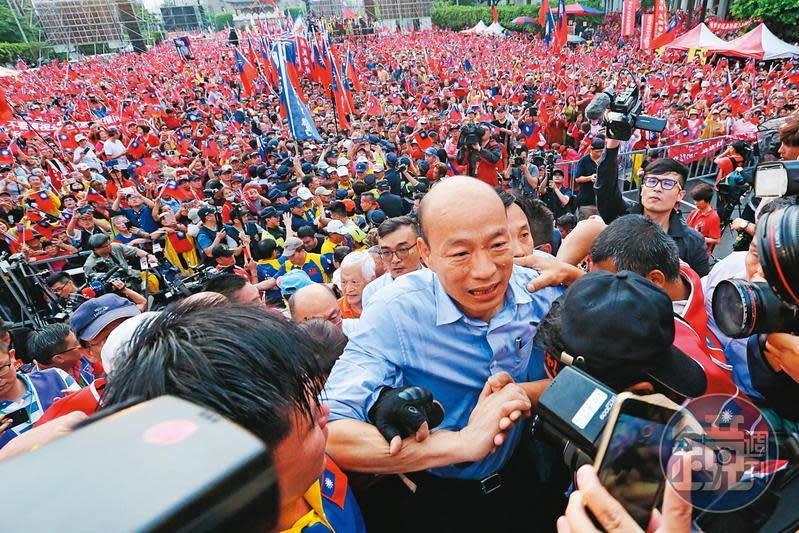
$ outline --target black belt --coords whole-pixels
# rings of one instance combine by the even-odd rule
[[[503,487],[503,474],[507,479],[507,473],[509,465],[506,464],[502,469],[479,480],[452,478],[446,478],[434,475],[427,472],[417,472],[405,474],[413,483],[422,488],[450,493],[456,492],[461,494],[482,495],[486,496]]]

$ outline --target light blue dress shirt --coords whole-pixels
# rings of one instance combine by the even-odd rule
[[[367,414],[383,388],[415,385],[428,388],[445,409],[445,417],[439,428],[456,431],[464,428],[488,377],[505,370],[519,383],[545,378],[542,352],[533,349],[533,340],[539,323],[563,289],[549,287],[530,294],[526,288],[527,283],[538,275],[535,271],[514,265],[503,309],[487,323],[467,317],[460,311],[431,270],[425,269],[404,275],[376,293],[361,317],[358,330],[350,339],[345,351],[335,365],[323,393],[331,411],[330,420],[349,419],[368,421]],[[512,430],[506,444],[479,462],[454,465],[431,470],[435,474],[451,478],[482,479],[494,473],[503,466],[519,442],[522,427],[521,423]]]

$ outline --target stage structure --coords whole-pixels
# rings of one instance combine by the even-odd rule
[[[166,6],[161,6],[160,10],[164,28],[167,31],[201,31],[207,28],[211,24],[205,6],[201,5],[199,1],[188,3],[182,3],[178,5]]]
[[[78,46],[90,45],[111,50],[121,50],[132,49],[138,51],[146,51],[146,46],[143,34],[144,24],[136,14],[142,10],[137,0],[6,0],[16,23],[22,19],[28,21],[29,26],[39,29],[42,34],[40,39],[53,47],[56,52],[76,52]]]

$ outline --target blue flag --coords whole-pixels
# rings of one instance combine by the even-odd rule
[[[271,51],[272,61],[277,70],[280,90],[280,101],[289,125],[292,137],[298,140],[315,140],[321,142],[321,138],[314,123],[309,110],[299,97],[289,78],[287,66],[286,42],[278,41],[273,44]]]

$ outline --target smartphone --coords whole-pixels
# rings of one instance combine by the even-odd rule
[[[674,440],[665,429],[677,412],[676,408],[656,403],[652,400],[629,393],[623,393],[618,395],[603,432],[594,465],[601,483],[615,499],[619,501],[641,528],[647,530],[652,512],[662,496],[665,480],[663,467],[671,456]]]
[[[25,407],[18,410],[4,415],[0,415],[0,425],[8,420],[11,420],[11,424],[8,428],[13,428],[21,424],[27,423],[31,420]]]

